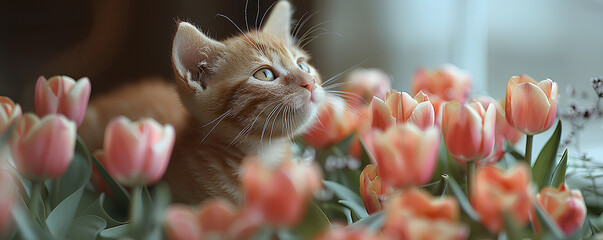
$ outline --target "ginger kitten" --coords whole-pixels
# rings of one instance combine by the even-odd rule
[[[156,84],[150,87],[152,95],[120,90],[122,95],[131,95],[132,101],[124,104],[152,106],[144,112],[139,109],[125,116],[137,116],[147,114],[151,117],[157,117],[160,122],[173,124],[177,132],[177,140],[170,164],[164,179],[170,185],[174,201],[188,203],[196,203],[211,197],[221,197],[240,204],[242,197],[239,187],[239,167],[244,156],[256,153],[275,156],[286,153],[289,148],[288,144],[293,137],[306,129],[314,119],[325,95],[318,72],[308,63],[309,55],[297,46],[290,34],[290,27],[292,10],[288,2],[280,1],[275,6],[261,31],[253,30],[222,41],[213,40],[189,23],[180,22],[173,42],[172,61],[176,76],[176,90],[184,108],[177,106],[172,99],[173,88]],[[119,91],[98,101],[93,101],[81,134],[96,125],[104,126],[109,118],[95,121],[104,109],[110,111],[108,102],[120,95]],[[142,86],[134,89],[141,92]],[[267,157],[267,159],[278,159],[278,157]]]

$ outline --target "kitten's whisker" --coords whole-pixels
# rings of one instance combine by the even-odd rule
[[[257,0],[256,16],[255,21],[255,27],[258,31],[259,30],[258,25],[258,21],[260,9],[260,0]]]
[[[246,0],[245,2],[245,6],[244,15],[246,27],[246,28],[249,33],[249,28],[248,21],[247,12],[248,4],[249,0]]]
[[[276,1],[274,2],[273,2],[265,12],[263,15],[263,16],[260,22],[259,29],[261,30],[263,22],[267,14],[274,5],[275,5]]]
[[[279,103],[281,104],[276,105],[268,116],[264,125],[261,136],[260,141],[260,142],[263,146],[263,138],[268,125],[270,120],[273,115],[282,104],[283,106],[283,103]]]
[[[294,27],[291,32],[292,34],[296,32],[298,31],[296,30],[300,27],[300,23],[309,12],[310,11],[306,11],[300,18],[296,23]],[[293,34],[293,39],[294,39],[298,36],[294,35]]]
[[[239,132],[239,133],[227,147],[227,148],[235,143],[239,137],[243,135],[247,135],[251,130],[261,115],[267,108],[276,103],[281,102],[284,100],[279,100],[281,101],[276,101],[272,102],[263,108],[254,119],[254,120]]]
[[[327,9],[325,8],[321,9],[320,9],[311,14],[302,22],[301,23],[295,32],[293,36],[296,37],[297,37],[300,31],[307,22],[313,17],[317,14]]]
[[[229,114],[232,110],[230,109],[224,113],[216,118],[212,121],[200,127],[201,128],[207,127],[208,126],[224,116],[225,115]]]
[[[269,147],[272,147],[271,143],[272,139],[272,135],[274,128],[274,126],[279,115],[282,111],[284,109],[285,105],[282,105],[277,112],[272,122],[272,124],[268,141],[269,141]]]
[[[312,34],[316,32],[321,30],[327,32],[329,32],[329,30],[325,28],[319,27],[312,29],[308,31],[302,35],[297,43],[297,46],[300,47],[305,40]]]
[[[222,14],[217,14],[217,16],[223,17],[225,18],[233,24],[245,38],[248,41],[244,41],[254,48],[259,51],[261,51],[258,46],[258,43],[254,40],[248,37],[242,30],[233,20],[226,16]]]
[[[321,33],[315,36],[311,39],[303,44],[300,48],[302,48],[303,49],[306,45],[310,43],[316,39],[321,36],[328,35],[333,35],[338,36],[342,38],[344,38],[343,35],[339,34],[340,33],[330,32],[324,32],[322,33]]]
[[[206,139],[213,131],[221,122],[224,119],[229,115],[224,115],[212,128],[204,137],[201,141],[202,142],[204,142]]]
[[[324,82],[322,84],[323,87],[328,86],[328,83],[338,80],[343,74],[347,73],[352,70],[363,64],[367,61],[368,61],[368,58],[359,63],[352,66],[346,69],[340,73],[330,78]]]
[[[328,86],[322,88],[326,90],[336,88],[345,84],[347,83],[345,82],[340,82],[338,83],[331,84]]]

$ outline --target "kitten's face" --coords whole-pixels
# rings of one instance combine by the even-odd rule
[[[233,126],[236,140],[267,140],[272,138],[289,137],[305,129],[314,118],[325,96],[325,92],[320,85],[321,81],[317,71],[309,63],[309,56],[302,50],[296,47],[289,34],[290,6],[285,2],[278,2],[262,31],[253,31],[219,42],[212,40],[204,35],[193,26],[187,23],[180,23],[174,42],[173,59],[176,72],[180,78],[181,94],[184,104],[203,124],[213,122],[210,127],[219,122],[224,125]]]

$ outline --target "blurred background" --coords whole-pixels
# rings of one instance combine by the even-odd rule
[[[299,33],[312,32],[312,40],[306,47],[314,57],[312,61],[326,79],[354,66],[379,68],[391,75],[394,89],[408,91],[413,73],[419,67],[433,68],[445,63],[452,63],[470,72],[473,77],[473,95],[487,94],[497,98],[504,98],[506,82],[511,75],[526,73],[539,80],[549,77],[559,83],[559,109],[567,107],[569,98],[566,89],[573,85],[583,96],[587,105],[594,99],[589,78],[603,75],[603,0],[568,1],[556,0],[491,0],[434,0],[430,1],[412,0],[332,0],[324,1],[290,0],[295,8],[294,19],[308,20]],[[26,111],[33,108],[33,86],[38,76],[68,75],[76,79],[86,76],[92,80],[92,97],[129,83],[156,77],[170,82],[173,76],[170,60],[170,47],[177,20],[191,21],[213,38],[223,39],[238,33],[237,28],[225,18],[216,15],[223,14],[229,17],[242,29],[246,29],[245,10],[247,5],[247,24],[251,29],[259,22],[274,1],[270,0],[234,0],[212,1],[177,0],[173,1],[113,0],[57,0],[53,1],[0,1],[0,95],[8,96],[20,103]],[[594,131],[603,134],[599,123]]]

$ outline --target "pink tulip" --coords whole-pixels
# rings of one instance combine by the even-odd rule
[[[381,177],[379,175],[378,169],[374,164],[370,164],[365,167],[360,176],[360,194],[365,206],[366,210],[370,214],[380,211],[382,208],[383,203],[380,199],[385,193],[385,187],[383,186]]]
[[[386,93],[390,87],[390,78],[387,74],[380,70],[376,69],[356,69],[351,72],[345,79],[345,83],[342,88],[342,91],[358,95],[360,97],[367,102],[374,96],[383,99]]]
[[[28,178],[34,180],[56,179],[60,177],[66,170],[71,162],[75,145],[76,133],[76,127],[75,123],[60,115],[51,114],[40,119],[35,115],[31,113],[27,113],[20,118],[15,131],[10,142],[11,152],[18,170],[22,174]]]
[[[377,131],[374,132],[373,155],[377,164],[379,173],[385,184],[385,186],[398,188],[410,186],[418,186],[426,183],[431,179],[437,160],[438,148],[440,140],[440,135],[437,127],[432,127],[422,130],[413,124],[401,124],[388,128],[385,132]]]
[[[490,97],[486,96],[476,97],[472,102],[478,102],[485,106],[492,104],[495,106],[497,114],[496,114],[495,137],[495,141],[494,148],[491,155],[482,161],[479,162],[480,165],[485,165],[497,162],[499,160],[504,156],[503,145],[505,141],[506,141],[512,144],[516,143],[523,134],[508,124],[507,120],[506,120],[504,108],[502,106],[498,101]]]
[[[48,114],[59,113],[76,122],[78,127],[82,123],[86,110],[91,88],[89,78],[82,78],[77,81],[67,76],[56,76],[51,78],[47,81],[43,76],[40,76],[37,81],[35,89],[35,111],[37,115],[41,117]]]
[[[468,104],[463,104],[453,101],[445,104],[443,108],[442,119],[442,132],[446,146],[454,159],[461,163],[483,159],[490,155],[494,146],[495,138],[496,108],[491,103],[486,110],[481,103],[475,102]]]
[[[465,239],[468,235],[468,228],[459,222],[459,207],[457,202],[454,198],[447,196],[443,198],[431,196],[428,192],[418,189],[408,189],[400,194],[391,196],[386,205],[384,210],[385,216],[385,223],[382,229],[383,239]]]
[[[427,95],[420,91],[412,98],[407,92],[399,92],[393,89],[391,89],[386,95],[385,102],[389,109],[391,114],[396,120],[397,123],[411,122],[415,124],[421,129],[425,129],[434,125],[435,115],[434,108]]]
[[[191,207],[183,205],[174,205],[170,206],[166,212],[166,233],[169,239],[174,240],[196,240],[201,239],[202,233],[201,229],[198,222],[196,214]]]
[[[479,168],[477,171],[475,187],[475,199],[471,202],[475,210],[479,213],[481,223],[489,230],[494,233],[498,233],[504,229],[504,218],[506,214],[515,222],[521,226],[525,225],[528,221],[530,212],[532,208],[532,203],[533,195],[530,183],[530,170],[528,166],[524,164],[518,164],[512,169],[505,172],[495,167],[489,167]]]
[[[566,184],[562,184],[557,188],[547,187],[543,188],[537,196],[538,203],[549,215],[557,224],[567,237],[580,228],[584,222],[587,209],[581,193],[579,190],[571,190]]]
[[[242,187],[246,197],[245,201],[246,211],[245,215],[252,216],[256,216],[263,222],[269,225],[282,226],[293,226],[300,221],[305,212],[305,208],[312,196],[314,192],[320,188],[321,174],[317,166],[313,165],[306,166],[301,163],[297,163],[289,159],[284,159],[277,166],[269,167],[266,161],[261,159],[257,156],[249,156],[244,161],[241,179]]]
[[[14,178],[11,176],[10,172],[4,169],[0,168],[0,236],[2,236],[2,233],[11,227],[13,218],[12,220],[11,210],[15,204],[18,197],[17,189],[13,181]]]
[[[546,131],[554,124],[556,115],[557,94],[558,88],[556,83],[549,79],[538,82],[526,75],[512,76],[507,83],[506,94],[506,117],[509,124],[518,130],[528,135],[532,135]]]
[[[334,98],[328,98],[318,112],[317,119],[314,124],[303,136],[303,138],[307,144],[318,149],[323,149],[331,146],[339,142],[353,133],[361,127],[362,117],[351,109],[343,99],[332,97]]]
[[[0,97],[0,136],[14,123],[16,119],[20,118],[22,113],[20,105],[14,103],[10,98],[6,97]]]
[[[371,124],[371,128],[380,130],[384,131],[396,123],[396,119],[392,115],[386,103],[382,100],[374,96],[370,103],[369,108],[369,120]]]
[[[163,126],[152,119],[144,119],[136,122],[132,122],[124,116],[112,119],[106,128],[104,140],[105,162],[107,171],[120,183],[131,187],[147,184],[149,185],[159,181],[164,174],[168,165],[175,139],[174,128],[168,124]]]

